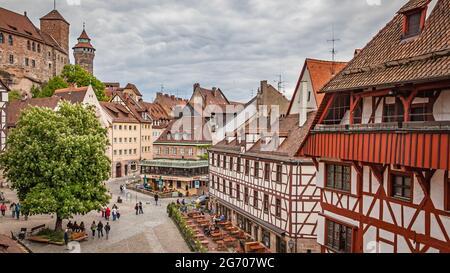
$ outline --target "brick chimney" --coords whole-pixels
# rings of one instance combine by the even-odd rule
[[[195,83],[193,86],[193,88],[194,92],[197,88],[200,88],[200,84],[199,83]]]

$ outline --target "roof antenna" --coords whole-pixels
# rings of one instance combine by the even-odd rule
[[[327,42],[331,42],[332,44],[332,50],[330,51],[332,54],[332,75],[335,75],[335,59],[337,52],[335,46],[336,42],[340,41],[340,39],[335,38],[334,24],[333,26],[332,24],[332,38],[331,40],[327,40]]]
[[[163,94],[164,90],[164,84],[161,84],[161,91]]]
[[[83,23],[83,31],[85,31],[85,25],[86,25],[84,21]]]
[[[284,95],[285,93],[285,87],[284,83],[285,83],[282,78],[282,74],[281,73],[276,76],[278,76],[278,80],[274,81],[277,82],[278,91]]]

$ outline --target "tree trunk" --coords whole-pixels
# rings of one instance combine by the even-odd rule
[[[62,225],[62,223],[63,219],[58,216],[57,217],[57,218],[55,226],[55,231],[61,231],[63,230]]]

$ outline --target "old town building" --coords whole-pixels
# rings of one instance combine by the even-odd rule
[[[318,252],[320,249],[316,241],[317,218],[320,211],[320,191],[316,187],[316,172],[312,159],[296,158],[296,152],[307,135],[317,109],[316,101],[317,91],[333,76],[332,68],[341,69],[345,64],[307,59],[300,75],[293,99],[290,103],[286,104],[287,99],[274,88],[263,81],[256,97],[248,104],[247,108],[254,103],[257,110],[253,115],[247,117],[247,122],[235,131],[227,131],[225,139],[209,149],[210,179],[210,192],[212,196],[212,205],[216,212],[223,215],[243,230],[256,241],[260,241],[270,252]]]
[[[53,10],[49,13],[40,19],[40,28],[36,27],[27,16],[27,14],[19,14],[0,7],[0,79],[12,90],[18,90],[29,92],[33,85],[40,85],[61,72],[64,66],[69,63],[69,24],[57,10]]]
[[[448,108],[450,101],[450,0],[409,0],[394,17],[356,56],[342,71],[321,90],[324,97],[306,142],[299,151],[299,155],[311,157],[317,166],[317,185],[321,190],[321,204],[323,211],[318,218],[318,240],[323,252],[389,252],[393,253],[416,252],[450,253],[450,115]]]
[[[94,74],[94,64],[95,52],[96,50],[91,43],[91,39],[88,35],[85,30],[85,28],[83,25],[83,30],[80,36],[77,40],[78,40],[78,43],[73,47],[73,51],[76,66],[77,65],[79,65],[87,71],[92,74]]]

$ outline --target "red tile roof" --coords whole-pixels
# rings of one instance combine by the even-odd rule
[[[430,3],[431,0],[412,0],[414,1],[410,1],[403,6],[399,11],[398,13],[403,13],[417,9],[422,7]]]
[[[12,33],[25,36],[39,41],[43,40],[38,30],[30,20],[25,16],[6,9],[0,7],[0,29]]]
[[[183,107],[187,104],[187,100],[180,98],[176,97],[172,95],[160,93],[158,92],[154,101],[154,103],[155,103],[159,104],[172,118],[172,113],[174,109],[178,106]]]
[[[402,39],[404,14],[397,14],[361,51],[348,65],[345,69],[341,72],[322,89],[323,92],[335,92],[360,89],[379,88],[389,88],[405,84],[450,79],[450,0],[437,0],[436,5],[425,23],[423,31],[416,37],[408,39]],[[424,1],[411,0],[404,7],[411,7],[419,5]]]
[[[87,33],[86,32],[84,28],[78,39],[84,39],[91,40]]]
[[[48,98],[35,98],[27,100],[21,101],[21,100],[8,103],[7,108],[7,127],[15,127],[19,119],[21,112],[25,109],[31,106],[44,107],[52,109],[56,108],[61,99],[58,97],[52,97]]]
[[[100,102],[100,103],[102,107],[105,111],[113,120],[113,122],[124,123],[139,123],[139,122],[134,116],[127,108],[120,104],[111,102]]]
[[[96,50],[95,49],[92,45],[91,43],[84,43],[80,42],[76,44],[73,48],[73,49],[78,48],[87,48],[92,49]]]
[[[311,83],[315,97],[317,105],[320,105],[323,99],[323,94],[319,92],[324,86],[348,64],[347,62],[334,62],[330,61],[307,58],[305,62],[299,77],[293,98],[295,98],[300,87],[301,82],[305,72],[308,70],[311,79]],[[289,113],[293,103],[294,103],[294,99],[292,99],[288,112]]]
[[[133,90],[136,95],[138,96],[142,96],[141,92],[139,90],[136,86],[136,85],[129,83],[125,86],[124,90],[125,89],[129,89]]]
[[[69,24],[60,13],[56,10],[53,10],[46,15],[39,19],[42,20],[59,20],[63,21],[68,24]]]
[[[83,102],[87,92],[88,88],[89,87],[78,87],[80,88],[73,87],[69,87],[67,88],[55,90],[54,95],[59,97],[64,100],[68,101],[74,104]]]

